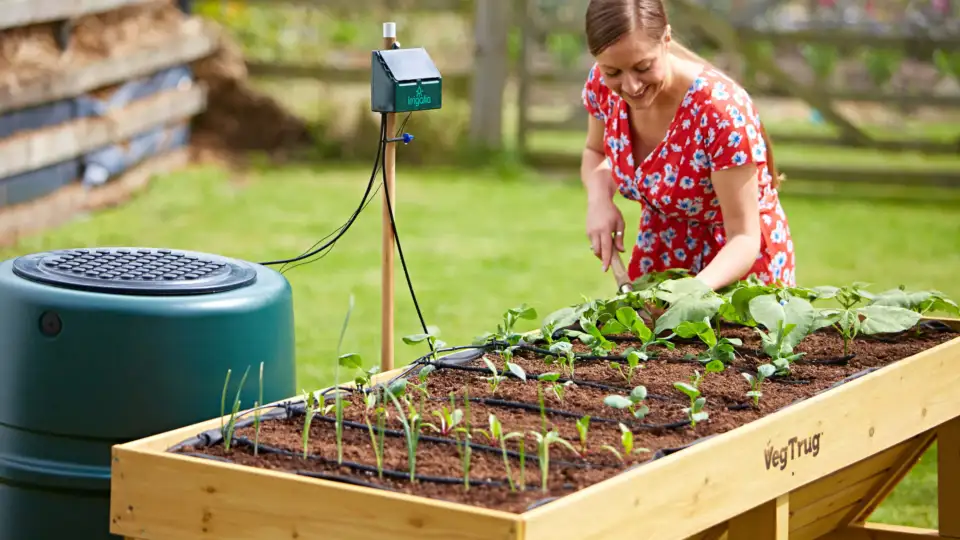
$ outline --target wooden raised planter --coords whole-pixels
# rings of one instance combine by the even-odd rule
[[[520,513],[488,509],[180,454],[168,450],[204,432],[220,429],[221,418],[114,447],[110,531],[121,536],[146,540],[333,539],[342,540],[495,539],[540,540],[645,539],[813,540],[818,538],[896,540],[960,537],[960,336],[858,377],[745,424]],[[869,524],[864,522],[935,440],[939,442],[939,532]],[[960,320],[943,321],[960,331]],[[393,377],[400,369],[377,378]]]

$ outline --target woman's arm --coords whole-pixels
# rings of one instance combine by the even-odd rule
[[[602,271],[608,271],[615,249],[620,252],[625,251],[623,244],[624,221],[621,213],[613,200],[616,189],[611,168],[604,155],[603,146],[604,125],[602,121],[590,116],[585,147],[582,154],[581,169],[581,180],[586,190],[587,202],[586,231],[594,253],[602,262]],[[613,232],[622,233],[614,237]]]
[[[758,199],[758,170],[754,162],[746,165],[714,171],[711,180],[720,205],[726,237],[726,243],[712,260],[696,277],[715,290],[724,287],[737,281],[748,272],[755,262],[761,247],[760,221]]]

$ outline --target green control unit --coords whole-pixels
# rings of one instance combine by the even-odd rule
[[[440,109],[442,105],[442,77],[428,53],[422,48],[376,50],[372,52],[371,69],[371,104],[373,112],[396,113]]]

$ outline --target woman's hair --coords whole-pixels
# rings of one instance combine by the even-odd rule
[[[587,44],[591,54],[596,57],[618,40],[640,28],[654,41],[662,39],[669,24],[663,0],[590,0],[585,14],[585,29]],[[760,131],[766,146],[766,156],[768,169],[772,177],[773,188],[778,188],[783,178],[775,167],[772,143],[761,121]],[[672,47],[677,55],[691,61],[701,63],[715,70],[720,71],[709,62],[675,40],[672,40]]]

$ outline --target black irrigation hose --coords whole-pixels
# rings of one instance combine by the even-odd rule
[[[457,446],[462,446],[462,442],[452,439],[427,435],[420,435],[417,440]],[[472,442],[468,444],[472,450],[497,454],[502,456],[503,452],[500,448]],[[600,466],[590,464],[578,463],[561,460],[551,459],[549,463],[571,468],[592,468]],[[343,426],[358,429],[369,430],[368,425],[361,423],[343,419]],[[405,438],[406,434],[403,430],[383,429],[384,435],[392,437]],[[333,423],[337,422],[335,418],[315,414],[313,419]],[[525,460],[539,463],[539,456],[526,453]],[[519,459],[519,452],[512,450],[507,450],[506,455]],[[298,414],[306,414],[302,411],[297,410]],[[379,432],[375,425],[374,431]]]
[[[613,392],[629,393],[632,389],[630,388],[579,379],[574,379],[561,377],[556,381],[562,383],[571,382],[578,386],[590,387]],[[438,370],[443,369],[450,369],[454,370],[492,375],[491,371],[487,368],[446,364],[434,364]],[[664,396],[652,394],[648,394],[647,399],[665,400],[669,398]],[[505,371],[499,375],[519,380],[518,376],[511,372]],[[528,382],[536,382],[536,378],[527,378]]]
[[[597,417],[591,416],[591,422],[614,423],[623,423],[637,429],[642,429],[650,431],[680,429],[690,425],[690,421],[676,422],[665,424],[649,424],[637,423],[624,420],[602,417]],[[495,407],[512,408],[541,412],[540,405],[489,398],[470,398],[471,401]],[[548,407],[543,407],[544,414],[579,419],[584,415],[572,412]]]
[[[339,463],[336,460],[308,453],[307,459],[328,465],[345,467],[355,471],[373,474],[379,474],[377,467],[345,460]],[[414,480],[424,482],[442,484],[463,484],[463,478],[447,477],[436,477],[414,474]],[[298,458],[302,458],[304,454],[280,448],[259,444],[259,450],[265,453]],[[401,480],[409,480],[410,476],[409,471],[403,471],[384,468],[382,472],[384,477]],[[493,487],[501,487],[507,485],[507,482],[483,480],[471,480],[470,485],[485,485]],[[239,437],[235,439],[235,443],[253,449],[255,443],[246,438]]]

